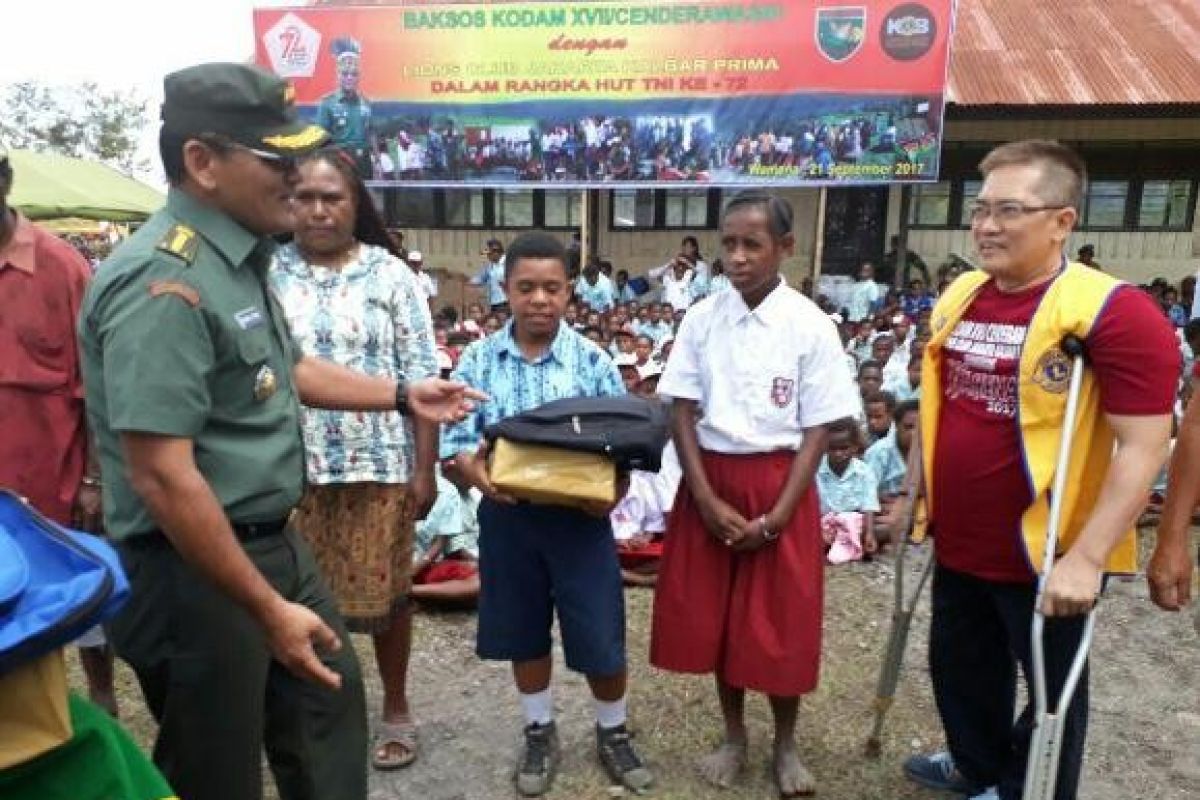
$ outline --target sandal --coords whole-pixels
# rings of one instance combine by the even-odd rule
[[[376,770],[387,771],[400,769],[410,765],[417,759],[418,733],[416,724],[410,720],[395,722],[380,722],[376,732],[372,754],[372,765]]]

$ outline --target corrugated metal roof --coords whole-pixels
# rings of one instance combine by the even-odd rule
[[[999,105],[1127,105],[1200,103],[1200,0],[959,0],[952,56],[948,99],[962,106]]]
[[[1167,105],[1200,103],[1200,0],[958,0],[956,28],[952,48],[948,99],[961,106],[1106,105]],[[308,0],[312,6],[395,5],[396,0]]]

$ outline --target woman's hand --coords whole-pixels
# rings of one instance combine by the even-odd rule
[[[413,520],[424,520],[430,513],[436,501],[437,494],[436,479],[432,469],[418,469],[410,478],[410,492],[413,499]]]
[[[710,534],[721,543],[731,547],[742,541],[748,521],[735,509],[729,504],[718,498],[712,497],[699,504],[699,510],[706,528]]]

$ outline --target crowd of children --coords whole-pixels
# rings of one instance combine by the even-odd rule
[[[814,300],[837,324],[851,371],[856,377],[862,402],[858,416],[835,426],[828,452],[818,472],[830,563],[869,558],[897,537],[896,499],[906,491],[907,460],[916,427],[920,392],[922,352],[930,334],[929,318],[936,296],[921,279],[913,279],[903,291],[891,290],[875,281],[872,266],[865,263],[845,308],[839,308],[821,294]],[[611,354],[628,392],[653,398],[686,310],[658,300],[661,291],[634,295],[626,278],[617,290],[610,262],[596,260],[600,273],[585,285],[587,274],[576,277],[575,294],[564,315],[564,322]],[[652,586],[661,550],[661,539],[681,473],[673,448],[666,454],[662,473],[633,475],[629,494],[613,513],[613,524],[627,584]],[[462,319],[448,306],[434,320],[441,370],[448,376],[465,345],[499,330],[510,318],[505,308],[486,309],[482,303],[471,303]],[[1200,347],[1200,321],[1189,323],[1196,280],[1190,276],[1175,286],[1160,278],[1140,288],[1152,295],[1178,330],[1184,377],[1190,376]],[[1189,380],[1181,380],[1177,416],[1191,395]],[[939,287],[956,278],[961,265],[940,272]],[[594,286],[608,287],[613,296],[597,303]],[[465,521],[473,511],[465,493],[459,493]],[[710,280],[709,294],[727,288]],[[684,249],[693,264],[698,250]]]

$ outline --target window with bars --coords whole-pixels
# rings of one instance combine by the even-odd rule
[[[716,189],[640,189],[636,190],[613,190],[610,206],[610,230],[654,230],[717,229],[719,221],[721,192]]]
[[[909,224],[916,227],[946,227],[950,219],[950,209],[952,190],[952,185],[949,180],[930,184],[914,184],[911,188],[911,200],[909,218]]]
[[[1084,207],[1081,211],[1080,227],[1084,229],[1125,229],[1129,196],[1130,181],[1120,180],[1093,180],[1088,183],[1085,194]]]
[[[1147,180],[1142,183],[1137,218],[1137,228],[1144,230],[1190,230],[1194,208],[1196,183],[1190,180]]]

